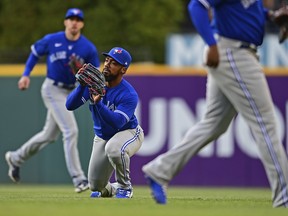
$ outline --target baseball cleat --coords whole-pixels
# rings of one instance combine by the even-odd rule
[[[152,192],[152,195],[155,201],[159,204],[166,204],[166,193],[163,185],[160,184],[147,175],[145,175],[145,177],[147,180],[149,186]]]
[[[132,189],[128,189],[118,188],[116,192],[116,196],[114,197],[119,198],[132,198],[133,194],[133,190]]]
[[[100,193],[102,192],[97,191],[93,191],[90,196],[92,198],[100,198],[102,194]]]
[[[12,161],[11,160],[11,153],[9,150],[7,153],[6,151],[5,158],[9,168],[8,173],[8,175],[13,182],[18,183],[20,180],[20,168],[18,166],[14,165]]]
[[[85,191],[89,189],[89,185],[87,180],[84,180],[78,184],[75,188],[75,192],[80,193]]]

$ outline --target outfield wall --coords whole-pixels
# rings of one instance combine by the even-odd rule
[[[133,64],[125,78],[134,85],[140,96],[140,101],[137,111],[137,115],[145,132],[145,141],[138,154],[132,158],[131,167],[131,175],[133,183],[139,185],[145,183],[141,170],[142,165],[146,163],[171,147],[180,140],[186,130],[198,121],[204,115],[205,106],[206,72],[200,68],[173,68],[164,66],[144,64]],[[215,142],[204,149],[186,165],[170,184],[176,185],[211,186],[268,186],[268,182],[262,165],[258,158],[257,150],[250,132],[240,115],[239,115],[233,122],[227,132]],[[45,120],[46,112],[40,94],[40,89],[45,73],[45,65],[37,65],[31,79],[31,87],[26,91],[22,92],[17,89],[17,83],[24,65],[0,65],[0,113],[1,117],[0,124],[0,183],[10,182],[7,173],[8,169],[4,157],[6,151],[15,149],[41,129]],[[22,183],[71,183],[65,164],[61,136],[54,144],[49,145],[38,154],[31,158],[21,169]],[[287,137],[287,129],[288,97],[287,93],[288,79],[288,68],[266,68],[265,71],[275,105],[280,136],[286,149],[288,144]],[[93,134],[92,123],[88,106],[84,106],[75,111],[80,133],[79,142],[79,149],[83,168],[86,173],[92,145]]]

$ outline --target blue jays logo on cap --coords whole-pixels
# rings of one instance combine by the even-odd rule
[[[82,20],[84,20],[84,14],[80,9],[76,8],[70,8],[72,9],[68,9],[65,16],[65,19],[67,19],[71,17],[77,17]]]
[[[105,56],[108,56],[112,58],[120,64],[128,68],[132,60],[132,58],[128,51],[123,48],[119,47],[114,47],[108,52],[110,53],[101,53]]]
[[[117,53],[121,54],[122,53],[122,49],[116,49],[118,48],[114,49],[114,54]]]

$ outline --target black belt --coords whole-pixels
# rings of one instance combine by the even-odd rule
[[[75,84],[66,84],[62,82],[59,82],[55,81],[54,80],[53,85],[64,89],[71,90],[75,88]]]
[[[248,49],[256,53],[257,51],[257,46],[254,44],[242,42],[240,45],[240,48]]]

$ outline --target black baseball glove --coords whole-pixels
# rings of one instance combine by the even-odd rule
[[[282,43],[287,39],[288,35],[288,6],[286,5],[282,7],[275,11],[274,12],[272,16],[272,20],[276,23],[279,28],[279,33],[278,35],[279,39],[279,43]]]
[[[90,63],[86,64],[84,64],[78,71],[75,76],[77,81],[82,85],[84,86],[88,86],[91,95],[92,94],[97,95],[104,96],[106,92],[105,87],[105,78],[102,72],[101,72],[94,66]]]

